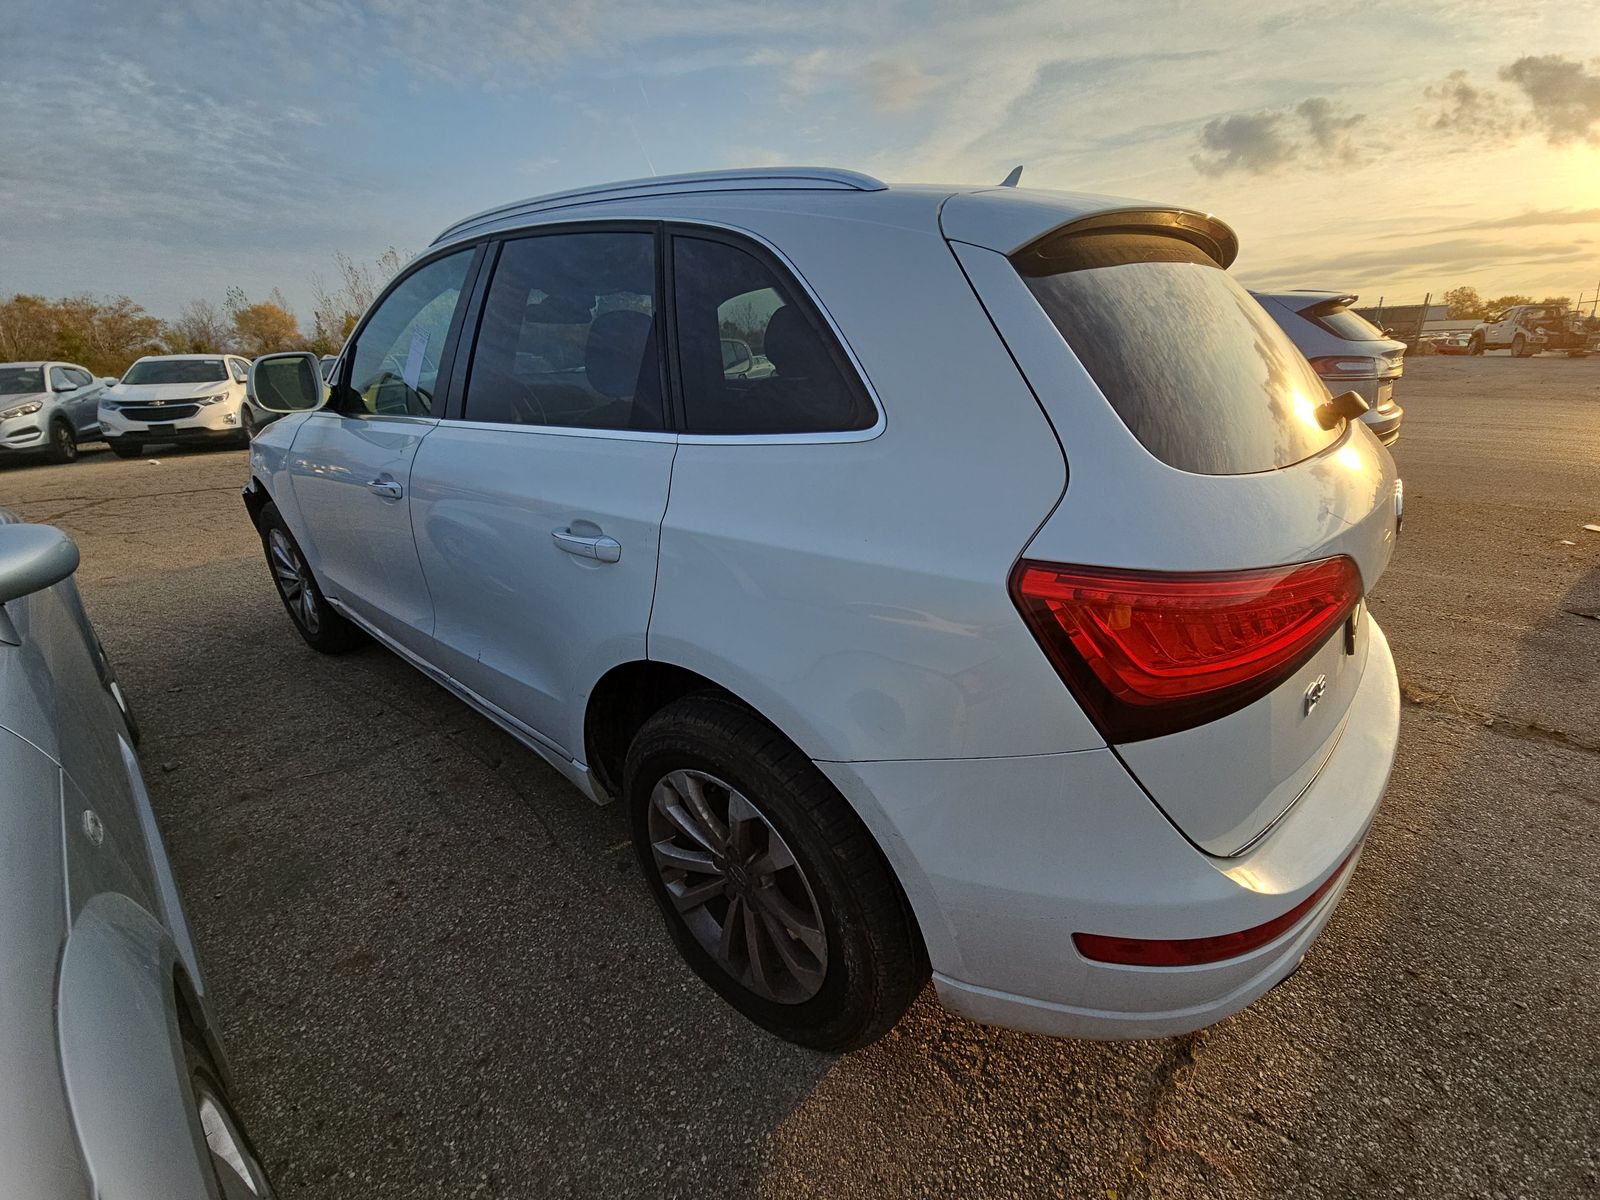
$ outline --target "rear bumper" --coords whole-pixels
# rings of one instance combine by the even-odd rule
[[[1391,445],[1398,439],[1405,410],[1397,404],[1393,404],[1388,410],[1372,409],[1360,419],[1379,439],[1386,446]]]
[[[923,930],[941,1002],[972,1019],[1051,1035],[1096,1038],[1160,1037],[1204,1027],[1247,1006],[1292,971],[1328,921],[1346,887],[1387,783],[1398,737],[1399,689],[1388,644],[1373,622],[1366,668],[1337,748],[1297,804],[1243,855],[1220,859],[1200,852],[1168,823],[1109,750],[1002,759],[820,765],[861,812],[895,868]],[[1342,868],[1344,876],[1299,923],[1249,955],[1190,967],[1132,967],[1088,960],[1072,944],[1074,931],[1140,938],[1204,937],[1251,928],[1293,909]]]

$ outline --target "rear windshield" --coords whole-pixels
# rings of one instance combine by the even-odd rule
[[[0,395],[17,395],[44,392],[43,369],[39,367],[24,368],[0,367]]]
[[[177,359],[155,359],[137,362],[131,366],[121,381],[125,384],[177,384],[202,383],[223,381],[228,378],[222,359],[189,360]]]
[[[1318,453],[1341,437],[1342,425],[1324,431],[1314,413],[1329,394],[1319,378],[1271,317],[1199,248],[1172,236],[1107,232],[1059,236],[1023,249],[1012,260],[1028,287],[1127,427],[1154,456],[1183,471],[1218,475],[1253,473],[1287,466]]]
[[[1344,340],[1355,341],[1382,340],[1385,336],[1381,330],[1356,312],[1341,304],[1327,307],[1314,306],[1309,309],[1302,310],[1302,314],[1327,331]]]

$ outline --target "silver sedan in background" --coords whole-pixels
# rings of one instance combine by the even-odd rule
[[[192,941],[134,752],[135,726],[71,578],[79,560],[76,545],[53,527],[22,524],[0,509],[0,1196],[22,1200],[91,1200],[95,1197],[228,1200],[271,1196],[270,1187],[228,1099],[228,1071],[216,1037]]]

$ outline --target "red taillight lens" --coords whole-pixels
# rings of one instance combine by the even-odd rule
[[[1054,666],[1110,742],[1122,743],[1174,733],[1236,711],[1266,694],[1299,668],[1350,614],[1363,595],[1359,570],[1349,557],[1339,556],[1307,564],[1232,572],[1180,574],[1079,567],[1021,561],[1012,574],[1013,599]]]
[[[1308,361],[1319,376],[1325,379],[1349,379],[1370,377],[1379,373],[1384,364],[1375,358],[1362,356],[1333,356],[1312,358]]]
[[[1271,920],[1244,930],[1216,936],[1181,939],[1145,939],[1081,933],[1073,933],[1074,945],[1083,956],[1097,961],[1133,966],[1190,966],[1221,961],[1241,956],[1268,944],[1298,924],[1345,876],[1359,849],[1359,844],[1330,876],[1312,893],[1293,908]]]

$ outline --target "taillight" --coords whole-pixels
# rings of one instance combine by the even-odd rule
[[[1386,363],[1378,359],[1362,356],[1314,357],[1308,361],[1318,375],[1324,379],[1337,380],[1367,378],[1378,374]]]
[[[1348,556],[1338,556],[1310,563],[1252,570],[1180,574],[1019,562],[1009,583],[1013,599],[1050,661],[1109,742],[1124,743],[1174,733],[1224,716],[1267,694],[1302,666],[1354,609],[1363,595],[1359,569]]]

